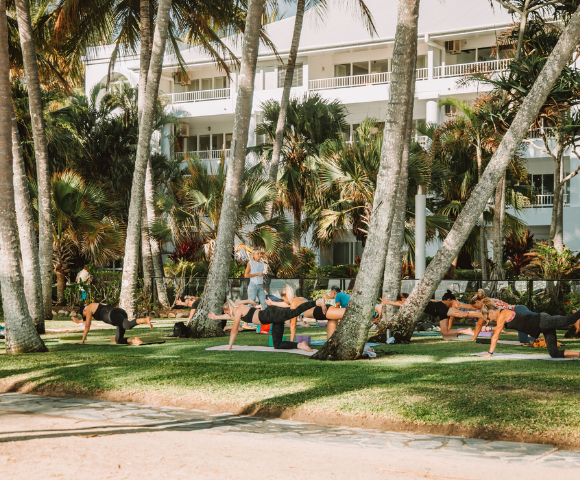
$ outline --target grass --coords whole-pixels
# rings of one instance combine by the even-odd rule
[[[407,345],[381,346],[379,350],[394,350],[402,354],[375,359],[346,362],[320,362],[300,356],[257,352],[207,352],[204,348],[227,343],[227,339],[167,339],[166,344],[135,347],[86,346],[58,343],[58,334],[43,336],[50,350],[49,354],[0,355],[0,377],[6,385],[24,384],[86,394],[108,392],[144,392],[216,404],[221,403],[239,407],[295,410],[308,414],[332,415],[415,423],[425,425],[452,425],[459,427],[498,430],[550,438],[561,436],[579,440],[580,363],[515,360],[489,360],[474,358],[469,354],[487,350],[487,346],[468,342],[446,342],[436,338],[422,337]],[[158,328],[153,333],[140,326],[132,331],[143,339],[157,337],[171,331],[174,319],[154,322]],[[251,333],[238,334],[236,344],[267,345],[267,337]],[[498,344],[497,352],[548,353],[544,350]],[[298,334],[310,334],[316,340],[325,339],[325,330],[321,328],[300,329]],[[92,330],[89,336],[111,338],[114,329]],[[49,321],[48,328],[72,326],[70,320]],[[567,348],[580,350],[580,340],[566,340]]]

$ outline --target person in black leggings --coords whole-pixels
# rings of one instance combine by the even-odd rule
[[[88,333],[93,319],[102,321],[117,328],[116,335],[111,340],[118,344],[129,344],[138,345],[143,343],[137,336],[133,339],[129,338],[124,338],[125,331],[133,328],[139,324],[147,324],[152,330],[152,326],[150,317],[142,318],[131,321],[129,321],[127,313],[125,310],[100,303],[92,303],[88,305],[81,305],[79,313],[85,320],[85,326],[81,345],[85,342]]]
[[[559,350],[557,344],[557,329],[562,329],[574,324],[577,333],[580,332],[580,310],[569,316],[553,316],[546,313],[534,314],[524,314],[509,310],[498,308],[490,298],[483,298],[482,314],[484,319],[488,319],[497,323],[491,343],[489,352],[485,356],[491,356],[495,349],[500,333],[504,327],[526,333],[536,338],[542,333],[545,339],[547,348],[549,353],[552,358],[567,358],[580,357],[580,352],[569,350]]]
[[[234,323],[230,335],[229,345],[226,349],[231,350],[238,332],[238,327],[242,321],[249,323],[260,324],[272,324],[271,332],[274,349],[300,349],[306,351],[312,351],[308,345],[304,342],[297,343],[295,342],[283,341],[284,326],[286,321],[298,316],[304,312],[315,307],[317,305],[321,306],[325,310],[324,300],[321,299],[315,302],[306,302],[293,309],[273,306],[269,306],[266,310],[261,310],[257,308],[246,305],[241,305],[237,306],[229,299],[224,306],[224,315],[215,315],[212,311],[207,317],[213,320],[220,320],[234,318]]]

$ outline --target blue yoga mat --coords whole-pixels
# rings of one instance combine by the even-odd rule
[[[441,333],[435,332],[414,332],[413,335],[418,336],[441,336]]]
[[[321,346],[325,344],[327,342],[325,341],[316,341],[314,340],[310,342],[311,347],[312,345],[317,346]],[[384,345],[380,343],[366,343],[365,345],[369,347],[379,346],[380,345]]]

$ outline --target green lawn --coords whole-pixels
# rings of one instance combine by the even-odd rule
[[[336,414],[368,419],[374,418],[433,425],[454,424],[459,426],[498,429],[541,436],[547,439],[556,435],[579,439],[580,408],[580,362],[512,361],[477,359],[468,354],[487,350],[487,346],[466,342],[450,342],[424,337],[408,345],[383,346],[378,349],[395,350],[402,354],[354,362],[320,362],[296,355],[253,352],[205,352],[206,347],[227,343],[227,338],[198,340],[166,338],[166,344],[137,347],[84,346],[58,343],[58,334],[44,336],[51,353],[12,356],[0,354],[0,385],[26,384],[88,394],[106,391],[152,393],[202,402],[228,404],[236,408],[289,408],[306,413],[328,415]],[[174,320],[155,321],[158,328],[152,333],[140,326],[133,330],[143,339],[169,333]],[[238,334],[237,344],[267,345],[267,337],[251,333]],[[498,345],[497,352],[548,353],[545,349]],[[309,334],[320,340],[325,338],[324,328],[299,329],[299,334]],[[115,330],[92,330],[89,336],[109,338]],[[71,326],[71,321],[50,322],[48,328]],[[580,350],[580,341],[566,341],[568,348]],[[514,334],[505,338],[516,339]]]

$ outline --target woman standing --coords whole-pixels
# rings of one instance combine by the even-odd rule
[[[245,272],[245,278],[250,278],[250,281],[248,289],[248,299],[255,300],[257,298],[264,311],[267,307],[265,293],[263,287],[263,277],[265,269],[264,263],[260,261],[261,257],[261,252],[258,250],[253,250],[251,258],[247,264]]]
[[[580,310],[569,316],[553,316],[546,313],[534,314],[524,314],[515,312],[508,309],[501,309],[489,298],[483,298],[482,312],[483,318],[497,324],[491,342],[490,348],[488,353],[482,356],[492,356],[498,341],[499,335],[503,328],[514,329],[537,338],[541,332],[545,339],[547,348],[549,353],[552,358],[567,358],[580,357],[580,352],[569,350],[559,350],[557,344],[557,329],[562,329],[571,325],[575,325],[576,333],[580,332]]]

